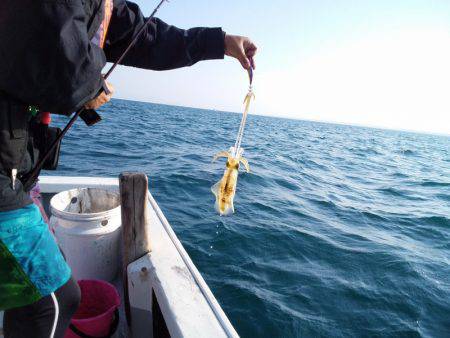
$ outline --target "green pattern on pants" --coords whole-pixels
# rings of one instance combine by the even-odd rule
[[[0,241],[0,310],[26,305],[34,302],[40,299],[41,297],[40,293],[27,276],[20,265],[2,241]]]

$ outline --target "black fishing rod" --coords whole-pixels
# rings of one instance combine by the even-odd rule
[[[23,176],[23,181],[22,183],[25,189],[31,185],[38,176],[40,171],[51,154],[56,147],[61,141],[67,132],[73,125],[78,118],[82,113],[88,111],[83,107],[78,109],[70,120],[61,132],[54,141],[49,147],[46,152],[38,161],[34,168],[27,174]],[[161,0],[136,34],[125,50],[121,55],[114,63],[107,72],[104,77],[105,81],[108,78],[117,66],[125,57],[130,50],[135,44],[139,38],[144,32],[146,28],[164,2],[169,0]]]

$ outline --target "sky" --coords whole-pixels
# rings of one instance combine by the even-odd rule
[[[450,135],[450,0],[296,0],[248,0],[196,0],[192,1],[172,0],[161,8],[157,17],[180,28],[189,28],[198,26],[221,27],[229,34],[246,35],[259,46],[254,81],[255,103],[250,110],[253,114],[360,125],[392,129],[409,130]],[[203,61],[189,68],[160,72],[120,67],[111,78],[118,98],[237,112],[242,111],[242,102],[248,87],[247,75],[236,60],[227,57],[223,60]],[[147,16],[156,4],[155,0],[136,0]]]

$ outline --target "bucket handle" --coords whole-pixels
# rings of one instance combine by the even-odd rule
[[[119,311],[116,307],[114,314],[114,319],[111,326],[110,325],[110,330],[108,334],[106,336],[100,337],[95,337],[87,334],[81,331],[77,328],[71,323],[70,322],[69,328],[71,331],[77,335],[82,338],[110,338],[117,330],[119,322]]]

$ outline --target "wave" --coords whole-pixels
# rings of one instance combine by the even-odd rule
[[[413,156],[417,155],[417,152],[413,150],[409,149],[403,149],[398,151],[397,152],[397,153],[407,156]]]
[[[427,197],[420,195],[415,191],[392,187],[388,187],[386,188],[381,188],[377,190],[381,192],[382,193],[394,197],[397,199],[404,199],[412,201],[426,201]]]
[[[450,231],[450,218],[445,216],[430,216],[426,217],[419,217],[415,219],[415,223],[416,222],[420,224],[426,224],[435,226],[448,228]]]
[[[432,181],[423,181],[419,184],[424,187],[450,187],[450,182],[446,182]]]

